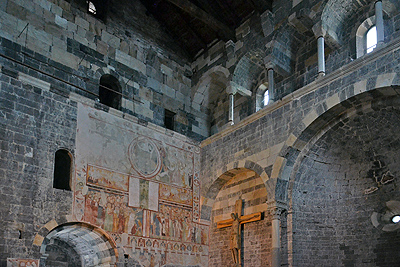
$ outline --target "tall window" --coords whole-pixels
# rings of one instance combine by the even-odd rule
[[[260,110],[266,106],[269,102],[269,95],[268,86],[268,82],[264,82],[258,86],[256,93],[256,112]]]
[[[118,81],[114,76],[107,74],[101,77],[100,81],[99,94],[99,98],[100,102],[108,106],[116,109],[120,109],[121,101],[121,89],[120,85]]]
[[[377,42],[377,33],[376,26],[374,26],[370,28],[366,34],[366,53],[370,53],[371,52],[376,48]]]
[[[174,130],[175,113],[166,109],[165,108],[164,124],[167,129]]]
[[[269,101],[269,92],[267,89],[264,93],[263,104],[264,106],[268,105]]]
[[[67,190],[71,190],[70,181],[71,181],[72,163],[72,157],[68,151],[64,149],[59,149],[61,150],[56,151],[55,156],[54,172],[53,183],[53,188]]]
[[[364,55],[373,51],[377,44],[377,33],[375,25],[375,16],[368,18],[361,23],[358,27],[356,33],[356,57],[358,58],[364,56]]]

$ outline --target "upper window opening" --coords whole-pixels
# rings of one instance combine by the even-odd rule
[[[264,106],[268,105],[269,101],[269,92],[267,89],[264,93],[264,95],[263,102]]]
[[[121,89],[120,85],[118,81],[114,76],[107,74],[101,77],[100,81],[99,94],[99,98],[100,102],[108,106],[116,109],[120,109],[121,101]]]
[[[174,123],[175,117],[175,113],[166,109],[165,108],[164,124],[167,129],[174,130]]]
[[[358,58],[364,56],[364,55],[373,51],[377,44],[377,33],[375,25],[375,16],[371,16],[373,17],[368,18],[361,23],[358,27],[356,33],[356,57]]]
[[[92,0],[90,1],[86,1],[87,6],[86,8],[88,13],[96,17],[97,18],[102,20],[105,21],[106,17],[106,13],[108,5],[108,0]]]
[[[88,12],[94,15],[96,15],[96,7],[93,2],[89,1],[87,1],[88,7]]]
[[[377,42],[377,33],[376,26],[372,26],[368,31],[366,35],[366,53],[370,53],[371,52],[376,48]]]
[[[61,150],[56,151],[55,156],[54,173],[53,184],[53,188],[67,190],[71,190],[70,182],[71,180],[72,157],[68,151],[64,149],[59,149]]]
[[[260,110],[266,106],[269,102],[270,98],[269,100],[268,82],[264,82],[257,88],[256,95],[256,112]]]

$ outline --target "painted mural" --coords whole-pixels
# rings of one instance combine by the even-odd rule
[[[127,253],[143,266],[186,265],[208,266],[208,225],[201,225],[199,218],[200,182],[198,177],[200,162],[199,148],[184,137],[172,137],[115,116],[78,104],[78,121],[75,177],[74,186],[74,203],[73,216],[79,221],[83,221],[102,228],[110,234],[123,253]]]
[[[7,267],[38,267],[39,265],[39,260],[35,259],[24,259],[8,258],[7,261]]]
[[[124,191],[128,191],[128,175],[121,173],[116,172],[94,166],[88,165],[87,170],[87,183],[93,185],[97,186],[110,188],[112,189]]]
[[[160,201],[170,202],[171,203],[175,203],[188,206],[191,206],[193,202],[192,191],[185,188],[174,187],[169,185],[161,184],[160,187],[159,191],[160,191],[159,197]]]

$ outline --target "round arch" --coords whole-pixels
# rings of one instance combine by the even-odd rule
[[[81,222],[71,222],[59,225],[50,230],[48,234],[44,238],[40,247],[41,261],[46,265],[47,262],[54,264],[61,264],[63,260],[68,261],[73,264],[80,266],[115,266],[118,261],[118,252],[116,244],[113,240],[104,230],[89,224]]]
[[[258,164],[252,161],[244,160],[240,161],[237,161],[227,165],[232,167],[229,171],[227,167],[222,170],[218,171],[219,174],[217,179],[216,179],[204,190],[202,194],[203,196],[201,204],[201,219],[208,221],[210,221],[211,211],[214,204],[216,198],[218,194],[225,184],[230,180],[236,175],[243,172],[248,171],[253,171],[256,176],[260,177],[264,185],[269,178],[267,174],[263,168]],[[267,187],[267,193],[270,193]]]
[[[375,77],[375,89],[367,89],[367,80],[358,82],[354,85],[358,91],[346,95],[347,99],[340,99],[339,95],[334,95],[324,101],[308,113],[303,121],[307,121],[309,124],[300,123],[290,136],[281,150],[273,166],[278,177],[271,177],[269,182],[274,184],[269,186],[274,187],[272,195],[276,197],[276,201],[287,203],[288,199],[289,180],[293,177],[295,172],[294,167],[296,162],[301,154],[314,139],[319,137],[324,133],[323,129],[328,129],[327,126],[342,115],[351,112],[357,112],[357,108],[359,108],[361,103],[368,101],[378,101],[383,98],[391,96],[394,102],[398,95],[400,76],[396,73],[389,73]]]

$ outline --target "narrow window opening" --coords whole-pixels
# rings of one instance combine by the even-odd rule
[[[163,83],[163,84],[167,84],[167,75],[163,73],[162,75]]]
[[[269,92],[267,89],[264,93],[263,103],[265,107],[266,106],[267,106],[269,102]]]
[[[165,112],[164,123],[166,128],[172,130],[174,130],[174,123],[175,113],[166,109],[165,108]]]
[[[99,93],[99,97],[100,103],[116,109],[120,109],[121,101],[121,89],[120,85],[118,81],[114,76],[108,74],[101,76],[100,82]]]
[[[88,12],[93,15],[96,15],[97,14],[96,7],[93,2],[89,1],[87,1],[88,7]]]
[[[86,8],[88,13],[95,17],[104,21],[105,21],[108,7],[108,0],[92,0],[90,1],[86,1]]]
[[[71,176],[72,159],[69,152],[67,150],[61,149],[55,153],[54,175],[53,182],[53,188],[67,190],[71,190],[70,184]]]
[[[368,31],[366,35],[366,53],[370,53],[371,52],[376,48],[377,42],[377,35],[376,26],[372,26]]]

